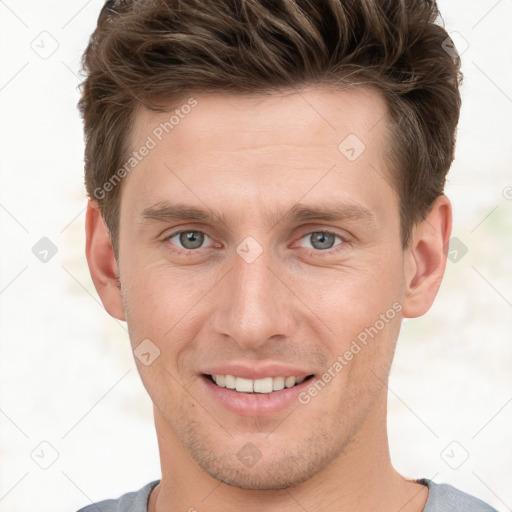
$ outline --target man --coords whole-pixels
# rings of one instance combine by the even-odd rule
[[[459,114],[459,59],[446,50],[447,33],[435,23],[438,14],[435,1],[262,0],[130,0],[106,3],[83,60],[87,74],[80,104],[86,130],[87,258],[93,281],[108,313],[127,322],[138,371],[152,400],[163,476],[134,493],[81,509],[87,511],[262,511],[493,511],[488,505],[456,489],[424,479],[406,480],[391,466],[386,429],[387,380],[402,319],[423,315],[431,306],[443,277],[451,228],[451,206],[442,189],[454,154],[454,136]]]

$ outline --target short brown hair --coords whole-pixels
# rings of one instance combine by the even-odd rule
[[[105,3],[82,60],[86,76],[79,105],[84,121],[85,139],[85,181],[89,197],[97,199],[116,251],[119,229],[119,206],[121,185],[104,188],[130,155],[129,141],[134,114],[139,106],[162,111],[171,99],[202,92],[227,92],[235,94],[258,94],[322,84],[341,86],[359,83],[369,84],[381,92],[387,103],[392,130],[391,152],[392,170],[400,201],[402,243],[406,247],[414,224],[423,218],[436,198],[443,193],[446,175],[454,156],[455,132],[460,110],[460,61],[451,48],[447,33],[437,22],[440,15],[434,0],[118,0]]]

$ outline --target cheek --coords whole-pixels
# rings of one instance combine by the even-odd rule
[[[148,336],[152,335],[157,339],[165,339],[177,330],[181,330],[188,325],[201,309],[201,303],[208,300],[208,294],[215,282],[213,273],[200,273],[185,269],[176,268],[166,264],[149,264],[142,262],[134,262],[131,266],[125,268],[122,273],[123,297],[127,310],[127,320],[130,326],[130,332]]]
[[[379,262],[375,259],[373,265],[367,264],[331,273],[330,277],[311,281],[301,288],[303,294],[307,290],[318,289],[319,293],[310,293],[308,297],[310,309],[320,318],[317,322],[319,335],[318,340],[328,359],[324,374],[319,377],[322,382],[318,384],[318,389],[323,389],[323,382],[327,383],[325,399],[334,403],[338,403],[341,408],[346,407],[348,401],[354,406],[360,402],[361,406],[369,400],[365,393],[372,397],[380,389],[389,371],[401,323],[402,299],[403,286],[399,266],[391,264],[390,260]]]
[[[127,282],[123,295],[126,306],[125,311],[130,334],[130,341],[135,354],[139,345],[144,340],[150,340],[159,356],[149,367],[136,361],[143,384],[156,403],[171,403],[176,407],[187,397],[182,392],[182,386],[186,386],[195,379],[195,369],[190,366],[197,357],[199,333],[205,324],[211,307],[208,293],[212,288],[211,277],[201,279],[192,272],[163,265],[147,265],[139,264],[143,272],[127,272],[125,277]]]
[[[317,317],[328,327],[330,332],[339,340],[347,341],[355,337],[366,328],[372,326],[377,322],[382,331],[382,327],[379,321],[382,315],[387,315],[385,319],[386,325],[396,323],[400,316],[397,312],[401,309],[401,303],[403,296],[403,279],[401,275],[399,266],[375,262],[326,272],[324,268],[321,272],[303,273],[294,284],[297,294]]]
[[[357,307],[349,302],[339,311],[336,322],[331,322],[330,326],[336,333],[321,340],[323,350],[328,353],[327,362],[321,374],[317,376],[314,384],[303,394],[301,403],[309,403],[314,397],[322,395],[315,407],[323,407],[329,404],[329,411],[338,411],[336,421],[345,425],[351,425],[353,421],[363,417],[385,385],[391,365],[401,322],[402,305],[399,301],[391,302],[392,296],[386,297],[381,303],[374,299],[370,309],[367,299],[365,308]]]

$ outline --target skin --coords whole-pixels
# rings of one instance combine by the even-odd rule
[[[375,90],[360,88],[337,90],[310,86],[301,92],[289,91],[264,97],[217,94],[195,95],[198,105],[123,180],[120,213],[119,257],[116,262],[109,236],[95,201],[90,200],[87,213],[87,257],[93,281],[108,313],[128,323],[132,349],[148,338],[160,349],[160,356],[147,367],[136,360],[143,383],[153,401],[163,478],[150,497],[149,510],[268,511],[336,510],[423,511],[428,495],[427,488],[398,474],[390,462],[386,426],[387,381],[402,318],[421,316],[432,306],[447,262],[443,250],[451,232],[451,206],[444,195],[437,200],[423,222],[415,225],[409,246],[404,251],[400,236],[399,202],[385,158],[389,135],[385,102]],[[278,413],[250,418],[230,411],[205,395],[199,371],[209,364],[278,362],[299,367],[319,378],[367,327],[372,325],[397,302],[403,309],[306,405],[297,402]],[[165,201],[219,212],[223,221],[145,218],[143,212]],[[155,128],[170,115],[141,110],[136,114],[131,146],[138,149]],[[284,215],[298,203],[313,209],[344,205],[346,215],[338,220],[297,219]],[[367,147],[352,163],[337,148],[348,134],[355,134]],[[180,231],[200,231],[208,235],[200,249],[184,249],[175,233]],[[263,252],[249,264],[235,250],[248,235],[256,240]],[[247,468],[236,455],[249,442],[262,454],[256,465]],[[335,233],[330,251],[312,245],[311,234],[327,230]]]

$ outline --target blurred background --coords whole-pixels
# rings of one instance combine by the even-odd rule
[[[104,1],[100,0],[30,1],[0,0],[0,227],[1,231],[0,276],[0,512],[45,511],[74,511],[89,503],[136,490],[161,475],[150,400],[138,378],[125,325],[110,318],[103,308],[90,279],[84,254],[84,217],[86,201],[83,184],[83,140],[81,123],[77,109],[80,59]],[[456,160],[450,173],[447,193],[454,205],[454,225],[446,276],[435,305],[425,317],[404,322],[389,385],[389,431],[392,462],[403,475],[449,483],[483,499],[501,511],[512,510],[512,282],[511,273],[512,233],[512,0],[440,0],[439,4],[447,30],[461,52],[465,77]]]

